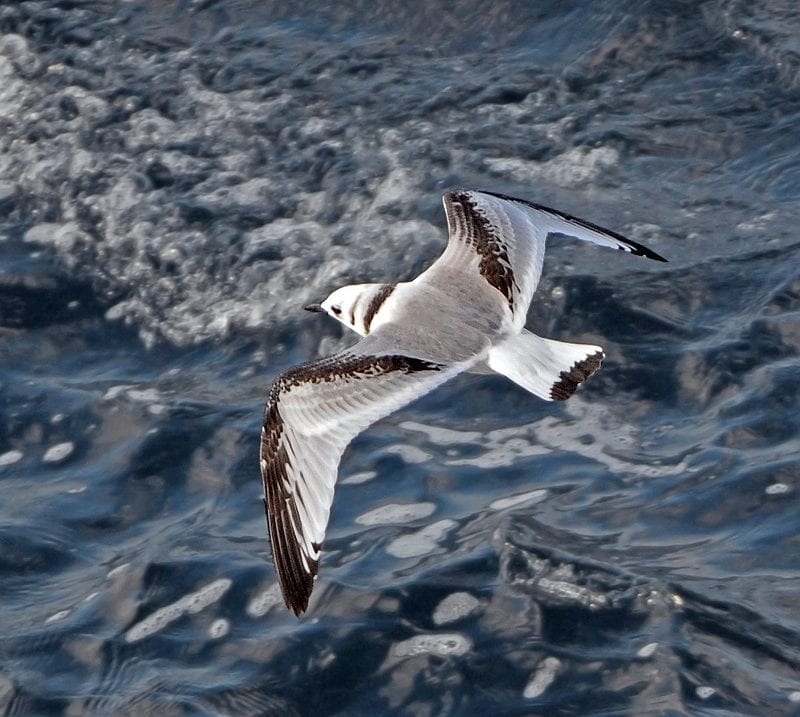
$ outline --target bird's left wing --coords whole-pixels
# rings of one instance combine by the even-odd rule
[[[280,375],[272,385],[266,406],[261,439],[260,461],[271,544],[279,581],[287,607],[298,614],[306,609],[318,569],[321,547],[329,517],[340,458],[349,442],[369,425],[425,394],[475,363],[479,357],[447,365],[405,355],[388,347],[375,333],[344,352],[299,366]]]

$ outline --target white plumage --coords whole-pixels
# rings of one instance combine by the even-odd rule
[[[547,235],[561,234],[661,261],[663,257],[621,235],[553,209],[503,195],[474,191],[453,191],[443,196],[450,237],[446,249],[433,265],[410,283],[349,285],[333,292],[323,303],[305,308],[328,313],[365,338],[348,350],[286,371],[273,382],[267,402],[261,441],[261,468],[272,550],[286,605],[298,614],[306,609],[317,572],[341,456],[349,442],[369,425],[418,398],[459,373],[467,370],[499,372],[546,401],[567,399],[579,384],[599,369],[604,356],[601,347],[544,339],[524,329],[527,312],[541,273]]]

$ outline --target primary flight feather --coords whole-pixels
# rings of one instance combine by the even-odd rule
[[[499,372],[544,400],[565,400],[602,365],[604,354],[600,347],[545,339],[524,329],[527,312],[540,277],[547,235],[560,234],[664,262],[657,253],[619,234],[554,209],[496,193],[472,190],[447,192],[443,198],[449,232],[447,248],[431,266],[411,282],[344,286],[307,310],[327,313],[364,337],[346,351],[290,369],[276,378],[269,392],[261,437],[260,462],[272,552],[285,604],[297,614],[306,611],[317,573],[341,456],[352,439],[371,424],[425,394],[464,370]]]

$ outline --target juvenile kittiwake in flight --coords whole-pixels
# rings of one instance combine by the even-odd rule
[[[463,371],[498,372],[543,400],[565,400],[600,367],[605,356],[600,346],[563,342],[541,337],[524,328],[528,309],[541,274],[546,238],[556,233],[660,261],[666,260],[646,247],[615,232],[554,209],[493,192],[462,190],[445,193],[443,200],[450,235],[444,252],[429,268],[410,282],[349,285],[336,290],[321,303],[304,307],[310,311],[327,313],[364,338],[342,352],[292,368],[275,378],[267,400],[261,437],[260,463],[272,552],[286,606],[298,614],[306,610],[316,577],[341,456],[353,438],[375,422],[425,394]]]

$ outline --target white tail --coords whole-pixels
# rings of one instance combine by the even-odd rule
[[[524,329],[520,334],[506,339],[492,347],[489,352],[487,363],[492,370],[505,376],[532,393],[546,400],[567,400],[575,391],[577,386],[601,368],[604,357],[603,348],[592,345],[568,343],[540,337]]]

